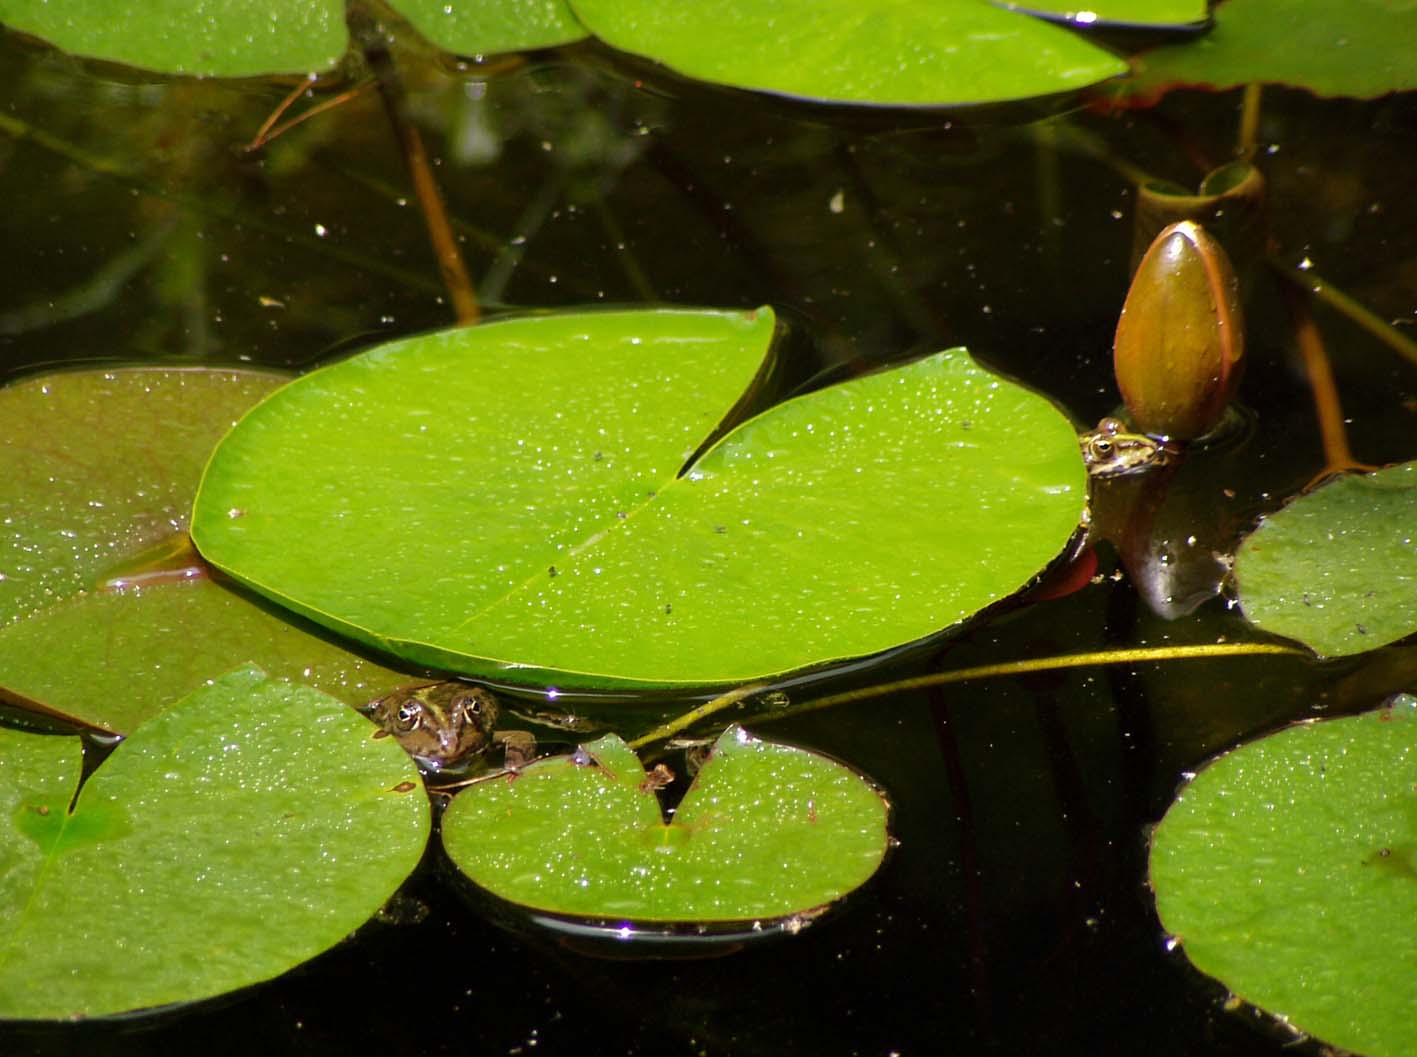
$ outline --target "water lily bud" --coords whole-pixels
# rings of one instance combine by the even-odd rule
[[[1166,227],[1155,239],[1138,266],[1122,310],[1114,342],[1114,372],[1125,403],[1137,428],[1147,433],[1186,441],[1205,434],[1218,423],[1238,384],[1243,365],[1243,327],[1237,282],[1225,250],[1195,222],[1183,221]]]

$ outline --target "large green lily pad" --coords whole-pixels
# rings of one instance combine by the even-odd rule
[[[415,767],[399,746],[342,703],[309,688],[278,682],[249,667],[222,677],[142,726],[85,783],[72,812],[67,810],[82,764],[77,739],[0,732],[0,1019],[65,1019],[92,1017],[205,998],[271,978],[329,948],[370,917],[398,887],[420,859],[429,831],[429,806]]]
[[[1397,1057],[1417,1052],[1417,946],[1411,939],[1417,918],[1417,699],[1404,696],[1388,707],[1360,716],[1298,725],[1240,748],[1210,763],[1183,790],[1153,834],[1151,878],[1163,927],[1179,939],[1191,961],[1235,994],[1333,1046],[1374,1057]]]
[[[32,702],[86,724],[122,734],[211,678],[249,660],[280,676],[298,678],[355,705],[409,679],[294,626],[282,616],[207,578],[183,531],[202,468],[216,442],[251,404],[287,380],[274,373],[224,370],[135,368],[71,371],[34,377],[0,390],[0,461],[7,477],[0,493],[0,696],[19,704]]]
[[[442,841],[454,863],[478,885],[511,902],[553,913],[624,921],[710,923],[782,917],[830,904],[865,882],[876,871],[888,847],[887,803],[874,786],[841,764],[811,752],[752,738],[735,726],[723,734],[668,824],[637,756],[614,734],[587,745],[578,754],[536,762],[510,780],[489,781],[469,788],[453,801],[442,821]]]
[[[331,68],[344,53],[348,41],[343,0],[255,0],[195,4],[188,0],[85,0],[81,3],[43,0],[0,0],[0,23],[44,39],[70,52],[165,72],[229,77],[279,73],[317,72]]]
[[[1198,41],[1161,46],[1133,60],[1135,76],[1117,84],[1121,94],[1149,103],[1173,87],[1190,86],[1224,89],[1250,83],[1272,83],[1306,88],[1320,95],[1366,98],[1417,88],[1417,65],[1412,58],[1417,49],[1417,21],[1410,0],[1230,0],[1215,7],[1213,30]]]
[[[1234,569],[1242,608],[1248,619],[1265,630],[1298,639],[1323,656],[1339,656],[1373,649],[1417,632],[1417,486],[1417,463],[1405,463],[1368,475],[1338,477],[1266,518],[1240,546]]]
[[[192,536],[210,561],[264,594],[342,632],[428,666],[533,683],[700,685],[735,683],[896,647],[961,621],[1027,584],[1066,545],[1084,509],[1086,480],[1071,424],[1048,400],[979,368],[961,349],[784,402],[738,428],[680,473],[760,369],[774,328],[770,311],[754,313],[628,312],[527,318],[396,342],[298,379],[249,413],[216,450],[197,497]]]
[[[652,0],[570,0],[577,17],[599,37],[617,48],[650,58],[688,76],[732,86],[809,99],[853,104],[939,106],[1012,100],[1072,91],[1123,73],[1127,67],[1112,54],[1057,26],[977,0],[903,4],[895,0],[785,0],[768,4],[747,0],[704,0],[691,4],[668,4]]]

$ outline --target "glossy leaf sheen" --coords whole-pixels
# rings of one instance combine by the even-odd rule
[[[1394,706],[1360,716],[1299,725],[1241,747],[1209,764],[1186,786],[1155,832],[1151,854],[1151,880],[1163,926],[1180,939],[1190,961],[1242,998],[1286,1019],[1295,1029],[1346,1050],[1375,1057],[1397,1057],[1417,1052],[1417,947],[1410,938],[1417,911],[1417,699],[1403,697]]]
[[[237,2],[193,2],[189,0],[84,0],[80,3],[61,0],[0,0],[0,23],[43,38],[66,51],[168,73],[233,77],[277,73],[307,73],[331,69],[344,53],[348,41],[343,0],[241,0]]]
[[[144,368],[65,372],[34,377],[0,389],[0,463],[4,468],[4,488],[0,490],[0,627],[38,609],[90,589],[117,563],[183,530],[202,468],[216,442],[254,401],[282,384],[284,377],[266,372]]]
[[[119,592],[90,593],[67,601],[0,632],[0,686],[86,724],[117,733],[128,732],[217,673],[249,660],[274,676],[312,685],[350,705],[359,705],[416,679],[365,659],[208,579],[194,582]]]
[[[272,681],[251,667],[224,676],[134,732],[84,785],[72,816],[65,811],[78,771],[78,740],[0,731],[0,796],[9,807],[0,818],[6,854],[19,860],[19,870],[0,871],[0,1019],[52,1019],[100,1016],[212,996],[273,977],[335,944],[374,913],[418,863],[429,832],[429,806],[413,763],[392,739],[375,739],[373,726],[344,705],[309,688]]]
[[[249,660],[280,676],[297,678],[355,704],[408,680],[282,620],[280,616],[209,580],[142,579],[143,556],[181,539],[202,467],[218,439],[252,403],[287,379],[271,373],[145,368],[73,371],[37,376],[0,390],[0,461],[7,474],[0,496],[0,693],[8,691],[92,725],[121,734],[215,676]],[[117,576],[130,582],[122,591],[99,586]]]
[[[563,756],[532,764],[512,780],[496,780],[471,787],[455,799],[441,822],[444,845],[455,864],[477,884],[506,900],[552,913],[647,922],[726,922],[778,917],[828,904],[865,882],[879,866],[887,847],[887,804],[871,784],[841,764],[805,750],[750,738],[732,727],[720,739],[668,825],[636,755],[614,734],[584,747],[594,766]]]
[[[1192,27],[1205,23],[1208,17],[1207,4],[1202,0],[1106,0],[1100,3],[1080,3],[1076,0],[1020,0],[999,5],[1013,10],[1066,19],[1085,26],[1108,26],[1165,28],[1172,27]]]
[[[1306,88],[1320,95],[1366,98],[1417,88],[1417,22],[1410,0],[1229,0],[1214,8],[1215,27],[1200,40],[1156,48],[1133,61],[1137,76],[1119,84],[1124,94],[1149,102],[1173,87],[1196,85],[1220,90],[1253,82],[1282,84]]]
[[[1264,519],[1237,551],[1235,570],[1242,609],[1248,619],[1265,630],[1300,640],[1324,657],[1363,652],[1406,637],[1417,629],[1417,463],[1405,463],[1368,475],[1340,476]]]
[[[582,39],[589,35],[564,0],[400,0],[389,0],[391,6],[402,14],[431,42],[454,53],[469,55],[483,55],[550,47]]]
[[[692,4],[663,3],[658,0],[570,0],[577,15],[596,35],[617,48],[653,59],[685,75],[732,86],[810,99],[856,104],[934,106],[1004,101],[1071,91],[1125,72],[1125,63],[1060,27],[977,0],[904,4],[890,0],[789,0],[768,4],[738,0],[705,0]]]
[[[321,622],[429,666],[535,682],[570,680],[660,685],[732,683],[883,650],[955,624],[1028,583],[1064,546],[1084,509],[1085,477],[1071,424],[1045,399],[991,375],[958,349],[789,401],[740,426],[679,477],[677,472],[757,371],[772,325],[769,313],[752,316],[674,313],[620,313],[534,318],[395,343],[299,379],[248,415],[215,453],[198,497],[193,532],[205,556],[229,573]]]

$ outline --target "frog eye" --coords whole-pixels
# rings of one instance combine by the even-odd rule
[[[480,716],[482,709],[482,703],[479,695],[472,693],[459,695],[454,703],[454,707],[472,716]]]
[[[399,706],[395,715],[396,724],[401,728],[410,729],[414,728],[417,724],[421,715],[421,706],[415,702],[407,702]]]
[[[1107,437],[1099,437],[1094,439],[1092,446],[1094,454],[1100,457],[1106,457],[1113,451],[1114,445],[1113,440]]]

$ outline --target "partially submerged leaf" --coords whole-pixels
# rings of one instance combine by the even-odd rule
[[[390,6],[400,12],[431,42],[451,52],[468,55],[483,55],[551,47],[583,39],[589,33],[576,18],[565,0],[479,0],[454,4],[441,0],[389,0]]]
[[[355,705],[408,679],[297,627],[210,578],[183,532],[202,467],[216,441],[250,405],[286,380],[274,373],[210,369],[135,368],[73,371],[37,376],[0,390],[0,462],[5,466],[5,487],[0,490],[0,696],[22,705],[34,703],[86,724],[123,734],[205,681],[246,661],[326,690]]]
[[[454,799],[442,822],[443,843],[454,863],[476,884],[513,903],[563,915],[637,922],[713,923],[768,919],[808,911],[833,902],[865,882],[879,866],[888,845],[887,803],[874,786],[841,764],[812,752],[751,738],[735,726],[723,734],[668,824],[637,756],[614,734],[593,742],[576,755],[537,761],[512,778],[474,785]]]
[[[100,0],[77,4],[42,0],[0,0],[0,24],[38,36],[69,52],[169,73],[232,77],[277,73],[310,73],[331,69],[344,53],[348,41],[343,0],[242,0],[238,3],[192,3],[188,0]]]
[[[1397,1057],[1417,1052],[1417,945],[1411,941],[1417,902],[1417,699],[1405,695],[1388,707],[1360,716],[1297,725],[1228,753],[1205,767],[1183,790],[1153,834],[1150,874],[1161,922],[1199,969],[1219,979],[1231,992],[1333,1046],[1374,1057]]]
[[[1085,476],[1072,426],[1048,400],[988,373],[959,349],[788,401],[744,424],[679,473],[757,372],[773,327],[770,312],[754,313],[626,312],[528,318],[396,342],[305,376],[261,404],[218,447],[198,495],[192,535],[206,558],[250,586],[322,623],[423,665],[516,681],[660,685],[737,683],[899,646],[963,620],[1027,584],[1062,549],[1078,525],[1085,499]]]
[[[618,48],[658,61],[682,74],[727,85],[807,99],[866,105],[948,106],[1021,99],[1071,91],[1125,72],[1125,63],[1063,28],[977,0],[902,4],[893,0],[781,0],[767,5],[749,0],[707,0],[691,4],[668,4],[654,0],[570,0],[575,13],[598,37]]]
[[[1244,616],[1264,630],[1298,639],[1323,656],[1338,656],[1371,650],[1412,634],[1417,626],[1417,461],[1369,474],[1338,477],[1266,518],[1240,546],[1235,563],[1235,574]]]
[[[372,737],[376,729],[346,706],[314,690],[268,679],[249,667],[216,680],[133,733],[85,784],[71,815],[66,809],[78,774],[77,739],[22,734],[0,728],[0,830],[9,868],[0,872],[0,1019],[63,1019],[102,1016],[209,997],[276,976],[339,942],[387,900],[419,861],[429,830],[429,805],[413,763],[392,739]]]
[[[1269,83],[1309,89],[1318,95],[1369,98],[1417,88],[1417,64],[1411,60],[1417,49],[1417,21],[1409,0],[1229,0],[1214,7],[1214,29],[1200,40],[1162,46],[1133,59],[1135,76],[1117,84],[1119,94],[1148,104],[1172,88],[1195,86],[1220,90],[1251,83]]]
[[[93,592],[71,599],[0,632],[0,697],[6,690],[82,723],[122,735],[215,675],[240,662],[252,662],[274,676],[312,685],[352,706],[368,702],[391,688],[411,681],[409,676],[374,663],[209,579],[116,592]]]
[[[158,368],[71,371],[28,378],[0,390],[0,463],[4,468],[4,488],[0,490],[0,627],[46,606],[94,588],[111,567],[184,529],[199,476],[213,446],[249,406],[286,380],[273,372]]]

